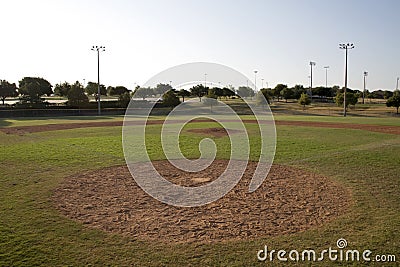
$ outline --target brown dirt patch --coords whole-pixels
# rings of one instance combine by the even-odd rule
[[[248,185],[257,163],[249,162],[244,176],[235,188],[222,198],[212,203],[200,207],[190,208],[175,207],[159,202],[148,195],[135,183],[126,166],[111,167],[67,177],[54,192],[52,199],[57,209],[66,216],[95,228],[136,238],[140,240],[174,243],[195,242],[207,243],[234,240],[250,239],[265,236],[272,236],[299,232],[325,223],[346,212],[350,205],[351,199],[349,191],[325,177],[287,166],[274,165],[264,183],[254,193],[248,193]],[[155,161],[154,165],[165,178],[177,184],[188,186],[197,186],[215,179],[225,168],[227,161],[217,160],[205,170],[197,173],[188,173],[177,169],[165,161]]]
[[[223,128],[198,128],[194,129],[190,129],[186,131],[195,133],[209,136],[210,135],[214,137],[223,137],[228,136],[228,132]],[[230,129],[228,130],[232,133],[236,133],[241,131],[238,130]]]
[[[55,124],[38,125],[30,126],[4,127],[0,128],[0,131],[9,134],[15,134],[22,135],[27,133],[31,133],[47,131],[62,130],[73,129],[77,128],[98,127],[103,127],[122,126],[123,122],[121,121],[112,121],[110,122],[93,122],[77,123]],[[366,131],[379,132],[383,133],[400,135],[400,127],[398,126],[377,125],[365,124],[336,123],[324,122],[300,121],[282,121],[276,120],[275,123],[277,125],[298,126],[313,127],[334,128],[366,130]],[[163,122],[160,120],[156,120],[152,121],[148,121],[147,124],[160,124]],[[203,119],[196,119],[191,122],[208,122],[211,120]],[[243,120],[244,123],[256,123],[256,120]]]

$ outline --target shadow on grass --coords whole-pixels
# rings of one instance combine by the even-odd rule
[[[0,118],[0,127],[4,127],[9,126],[12,124],[8,119]]]
[[[84,120],[88,121],[107,120],[116,119],[114,118],[120,117],[124,117],[121,115],[116,115],[114,116],[63,116],[41,117],[20,117],[4,118],[0,118],[0,127],[3,127],[12,126],[13,122],[11,121],[38,121],[57,120],[76,121],[80,121]]]

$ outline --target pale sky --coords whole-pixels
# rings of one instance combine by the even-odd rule
[[[101,83],[107,85],[123,85],[132,89],[135,83],[141,85],[158,73],[176,65],[192,62],[211,62],[226,65],[244,74],[254,81],[254,69],[258,70],[257,85],[261,85],[261,79],[271,87],[281,82],[292,86],[299,83],[309,87],[310,61],[315,61],[313,86],[325,85],[325,66],[330,66],[328,74],[328,85],[343,85],[344,75],[344,51],[339,49],[338,44],[342,42],[352,42],[356,47],[349,52],[349,74],[348,87],[362,89],[363,72],[368,70],[367,86],[368,90],[383,89],[393,90],[396,85],[396,78],[400,76],[400,0],[329,0],[255,1],[229,0],[135,0],[92,1],[0,0],[1,22],[0,78],[16,83],[25,76],[43,77],[53,84],[65,81],[97,81],[97,62],[96,53],[90,50],[92,45],[104,45],[107,51],[100,54]]]

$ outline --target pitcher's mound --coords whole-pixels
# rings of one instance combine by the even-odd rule
[[[135,182],[126,166],[117,166],[80,174],[66,178],[54,192],[53,199],[56,206],[65,216],[105,231],[122,234],[142,240],[173,243],[192,242],[213,242],[246,239],[299,232],[322,224],[344,213],[350,204],[350,195],[346,189],[327,178],[295,168],[275,164],[263,184],[254,193],[248,193],[248,186],[257,163],[250,162],[244,175],[236,187],[221,199],[201,207],[189,208],[174,207],[160,202],[147,195]],[[153,164],[164,177],[174,183],[187,186],[199,186],[215,179],[224,171],[228,161],[216,160],[205,170],[198,173],[190,173],[178,170],[167,161],[154,161]]]

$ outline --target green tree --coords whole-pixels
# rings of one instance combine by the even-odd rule
[[[200,102],[201,102],[201,98],[207,94],[208,92],[208,86],[207,88],[202,85],[203,84],[199,84],[195,86],[194,86],[191,88],[190,89],[191,94],[194,96],[199,97]]]
[[[224,92],[222,88],[216,87],[212,87],[214,88],[209,89],[208,95],[209,93],[210,95],[210,91],[211,89],[212,93],[215,97],[216,98],[220,98],[224,96]]]
[[[393,94],[393,96],[389,97],[386,103],[387,107],[395,107],[396,109],[396,114],[399,114],[400,100],[400,91],[396,90]]]
[[[254,90],[251,88],[247,86],[240,86],[239,88],[238,86],[237,95],[238,95],[243,98],[246,97],[253,97],[255,94]]]
[[[110,96],[119,96],[127,92],[129,92],[129,91],[126,87],[122,86],[118,86],[114,87],[112,86],[108,86],[107,89],[107,94]]]
[[[85,88],[85,91],[87,94],[88,95],[96,96],[97,99],[98,89],[98,84],[93,82],[88,82]],[[102,84],[100,84],[100,95],[105,95],[107,94],[107,90],[105,86]]]
[[[346,92],[346,109],[347,109],[349,105],[356,105],[357,101],[358,103],[358,98],[356,94],[351,92]],[[338,93],[335,98],[335,101],[338,106],[343,106],[344,102],[344,94],[342,93]]]
[[[12,84],[5,80],[0,80],[0,97],[2,100],[3,106],[5,103],[5,99],[8,97],[16,97],[18,94],[16,85],[13,82]]]
[[[384,93],[384,99],[388,99],[394,95],[394,92],[387,90],[385,90]]]
[[[159,95],[161,96],[170,90],[173,90],[172,86],[169,84],[165,84],[159,83],[154,89],[154,93]]]
[[[42,78],[34,77],[25,77],[20,81],[19,82],[19,93],[24,96],[25,96],[28,101],[33,103],[38,102],[42,102],[41,96],[45,95],[49,96],[53,93],[52,89],[52,85],[46,80]]]
[[[321,87],[316,87],[312,88],[312,92],[313,96],[328,97],[332,97],[336,95],[336,91],[332,90],[334,89],[330,87],[325,87],[319,86]]]
[[[232,90],[226,87],[224,87],[223,89],[222,87],[223,96],[227,98],[235,96],[235,94],[234,90]]]
[[[65,82],[61,84],[56,84],[54,90],[54,94],[60,96],[67,96],[68,91],[70,90],[71,86],[68,82]]]
[[[120,95],[119,95],[118,99],[118,103],[120,107],[125,108],[128,106],[131,99],[131,97],[132,97],[130,92],[126,92],[124,93]]]
[[[207,94],[207,98],[211,98],[216,99],[219,97],[216,95],[216,90],[215,92],[214,88],[210,89],[209,89]]]
[[[154,90],[149,87],[137,87],[134,92],[133,95],[134,98],[142,98],[144,100],[148,97],[154,95]]]
[[[269,92],[267,88],[263,88],[257,93],[256,100],[256,104],[259,105],[264,106],[270,103],[270,99]]]
[[[311,102],[311,101],[308,95],[304,93],[302,93],[298,101],[299,104],[303,106],[303,111],[305,108],[305,106],[310,104]]]
[[[185,97],[189,97],[191,94],[188,90],[182,89],[178,91],[177,94],[179,97],[182,97],[182,102],[186,101],[185,100]]]
[[[77,107],[83,107],[89,103],[89,100],[86,94],[85,94],[83,86],[77,81],[72,85],[67,94],[68,100],[67,105]]]
[[[173,108],[181,103],[178,97],[173,91],[174,90],[168,90],[162,97],[163,101],[163,105],[169,107]]]
[[[280,95],[285,99],[286,103],[288,99],[293,99],[294,97],[294,92],[292,88],[289,88],[287,87],[283,89],[280,91]]]
[[[274,89],[274,96],[277,97],[278,101],[279,102],[281,94],[281,91],[287,88],[287,85],[283,84],[277,84]]]
[[[303,85],[297,84],[292,88],[293,92],[293,98],[295,99],[299,99],[301,96],[301,94],[306,93],[306,90],[305,90]]]

